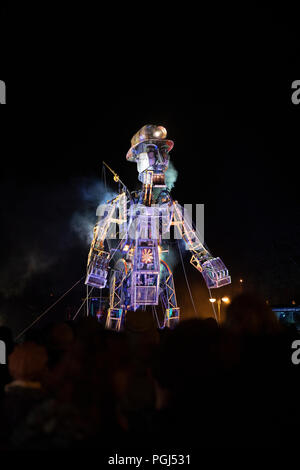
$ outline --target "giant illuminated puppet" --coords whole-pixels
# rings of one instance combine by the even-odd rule
[[[126,156],[127,161],[137,163],[138,179],[142,184],[141,189],[130,193],[122,182],[119,194],[105,205],[96,224],[88,258],[86,284],[95,288],[109,287],[109,306],[105,327],[115,330],[120,330],[124,324],[126,312],[130,310],[144,309],[148,306],[156,306],[160,301],[164,310],[163,326],[173,328],[180,319],[180,308],[178,307],[172,271],[165,261],[171,226],[179,233],[191,255],[190,262],[202,275],[208,288],[218,288],[231,282],[227,269],[221,259],[212,256],[193,227],[192,221],[183,215],[182,207],[173,199],[165,183],[165,176],[169,163],[169,154],[174,145],[173,141],[166,139],[167,133],[165,127],[153,125],[145,125],[132,138],[131,147]],[[115,238],[117,242],[113,248],[107,248],[108,241]],[[118,175],[113,172],[115,181],[120,181]]]

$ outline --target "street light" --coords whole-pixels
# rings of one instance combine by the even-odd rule
[[[216,299],[217,298],[211,298],[208,300],[212,303],[213,303],[217,302],[218,308],[218,322],[220,325],[221,321],[221,306],[222,302],[226,304],[229,304],[230,302],[230,298],[226,296],[224,296],[224,297]]]

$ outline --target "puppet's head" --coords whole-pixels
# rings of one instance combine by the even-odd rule
[[[155,125],[145,125],[135,134],[131,140],[131,147],[126,156],[128,161],[132,161],[137,163],[137,169],[139,174],[138,178],[142,183],[147,184],[151,183],[155,187],[165,187],[165,173],[168,167],[169,161],[169,151],[174,147],[174,142],[166,139],[167,133],[166,129],[164,127]]]

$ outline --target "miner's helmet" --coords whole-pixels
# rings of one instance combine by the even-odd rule
[[[167,133],[166,129],[162,126],[152,125],[145,125],[132,137],[131,142],[131,146],[125,158],[129,161],[136,161],[138,157],[140,147],[142,147],[141,143],[142,144],[155,144],[162,148],[165,148],[165,151],[168,152],[173,148],[174,142],[166,139]]]

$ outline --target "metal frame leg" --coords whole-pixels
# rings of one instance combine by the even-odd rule
[[[124,324],[125,317],[126,311],[120,308],[120,309],[113,308],[109,308],[105,326],[107,330],[108,329],[115,331],[119,331],[123,328]]]

